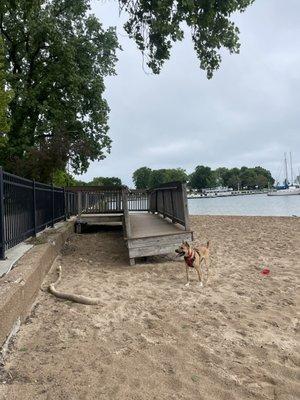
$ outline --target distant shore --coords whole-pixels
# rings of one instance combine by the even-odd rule
[[[190,193],[187,195],[188,199],[209,198],[229,197],[242,196],[247,195],[251,195],[266,194],[275,190],[271,189],[264,189],[262,190],[244,190],[236,191],[220,192],[216,191],[216,192],[205,193],[193,194]]]

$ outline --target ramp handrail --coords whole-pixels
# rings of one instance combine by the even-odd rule
[[[187,196],[186,189],[186,184],[181,182],[170,182],[149,190],[149,211],[153,213],[157,213],[172,220],[172,221],[180,224],[184,226],[185,230],[190,230],[188,214]]]

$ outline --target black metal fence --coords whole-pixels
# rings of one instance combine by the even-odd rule
[[[55,223],[75,214],[77,210],[77,194],[61,188],[26,179],[3,171],[0,166],[0,259],[4,259],[6,250],[16,245],[31,236],[33,236],[47,227],[53,227]]]

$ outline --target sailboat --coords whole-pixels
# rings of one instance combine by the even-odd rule
[[[300,187],[298,187],[294,186],[293,168],[292,163],[292,155],[290,151],[290,158],[291,178],[291,184],[289,184],[288,175],[288,167],[286,153],[284,153],[284,162],[285,176],[284,185],[282,186],[277,186],[276,188],[277,190],[273,192],[268,193],[268,196],[279,196],[296,195],[300,195]]]

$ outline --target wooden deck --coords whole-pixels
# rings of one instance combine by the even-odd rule
[[[174,224],[156,214],[144,213],[130,213],[129,216],[131,228],[131,232],[130,239],[153,237],[169,235],[180,234],[186,232],[183,227],[178,224]]]
[[[193,234],[189,227],[186,188],[181,182],[170,182],[158,188],[151,189],[147,191],[131,191],[124,187],[116,188],[87,187],[73,188],[77,192],[78,204],[78,214],[75,227],[77,233],[81,233],[81,227],[85,225],[112,225],[119,224],[123,225],[124,236],[128,249],[130,264],[135,265],[135,258],[172,253],[185,240],[189,241],[193,240]]]
[[[192,232],[185,230],[183,226],[171,222],[170,220],[162,218],[160,215],[147,213],[147,214],[136,213],[132,214],[129,214],[130,236],[125,237],[128,249],[130,262],[131,266],[135,264],[135,258],[149,256],[165,254],[170,253],[174,253],[175,250],[184,240],[191,241],[193,238]]]

